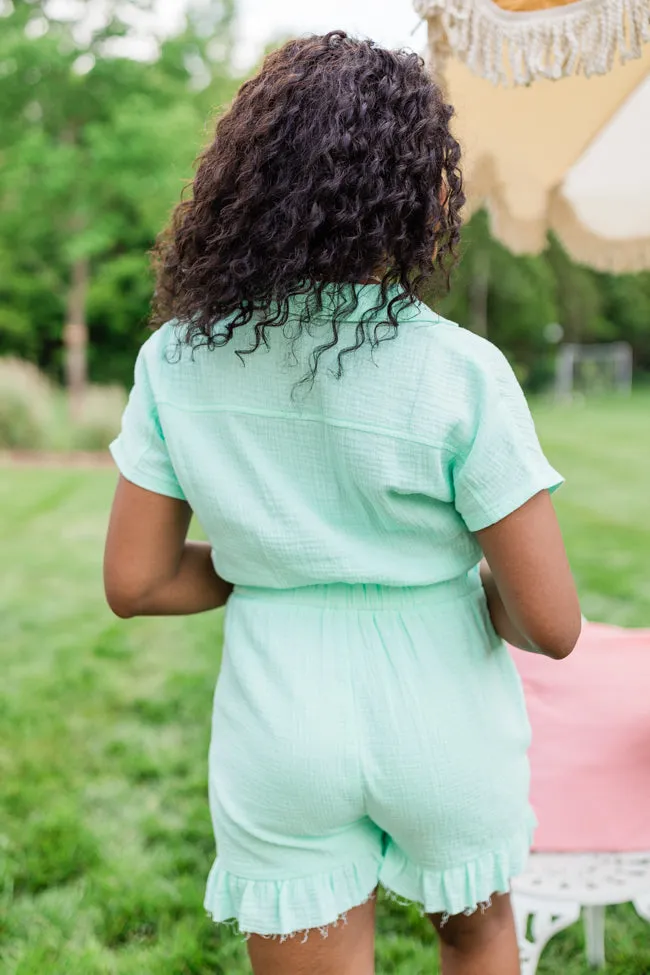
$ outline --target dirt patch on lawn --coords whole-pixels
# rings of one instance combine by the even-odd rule
[[[30,467],[39,468],[71,468],[94,469],[110,468],[115,466],[113,461],[108,451],[81,451],[61,452],[26,450],[6,450],[0,452],[0,466]]]

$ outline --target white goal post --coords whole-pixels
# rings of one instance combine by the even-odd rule
[[[556,361],[555,380],[555,393],[558,398],[569,399],[576,395],[596,395],[614,392],[630,394],[632,388],[633,368],[633,354],[631,346],[625,342],[597,344],[583,344],[567,343],[559,348]]]

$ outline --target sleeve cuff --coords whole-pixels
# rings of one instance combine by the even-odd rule
[[[549,466],[545,474],[518,485],[500,498],[498,503],[488,508],[478,509],[469,517],[465,516],[465,522],[469,530],[474,533],[496,524],[520,508],[538,494],[545,490],[554,493],[564,482],[564,478],[559,473]]]
[[[184,501],[187,500],[179,484],[174,479],[162,477],[149,471],[144,471],[137,465],[130,462],[118,438],[109,445],[109,450],[120,473],[125,479],[137,486],[153,493]]]

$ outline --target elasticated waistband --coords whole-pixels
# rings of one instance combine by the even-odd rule
[[[369,584],[331,584],[283,589],[235,586],[233,596],[293,605],[310,606],[333,609],[392,609],[454,601],[477,591],[481,586],[479,575],[477,571],[453,580],[429,586],[404,587]]]

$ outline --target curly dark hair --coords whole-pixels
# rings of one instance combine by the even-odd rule
[[[191,197],[181,201],[152,253],[158,277],[151,324],[156,327],[173,318],[183,324],[186,343],[221,347],[231,340],[237,328],[255,320],[253,344],[238,354],[251,353],[267,342],[267,329],[288,323],[291,297],[305,294],[297,332],[323,308],[323,291],[333,288],[339,299],[328,323],[332,329],[310,358],[312,381],[322,352],[339,345],[339,324],[358,307],[357,290],[350,283],[380,282],[377,307],[370,309],[355,332],[353,343],[338,353],[338,376],[344,354],[396,335],[401,311],[416,302],[435,275],[447,288],[460,234],[460,212],[464,203],[459,146],[449,130],[453,112],[419,56],[411,52],[385,50],[369,40],[357,40],[338,30],[324,35],[292,40],[266,57],[258,74],[242,85],[229,110],[217,122],[215,138],[198,159]],[[373,329],[364,326],[375,315]]]

